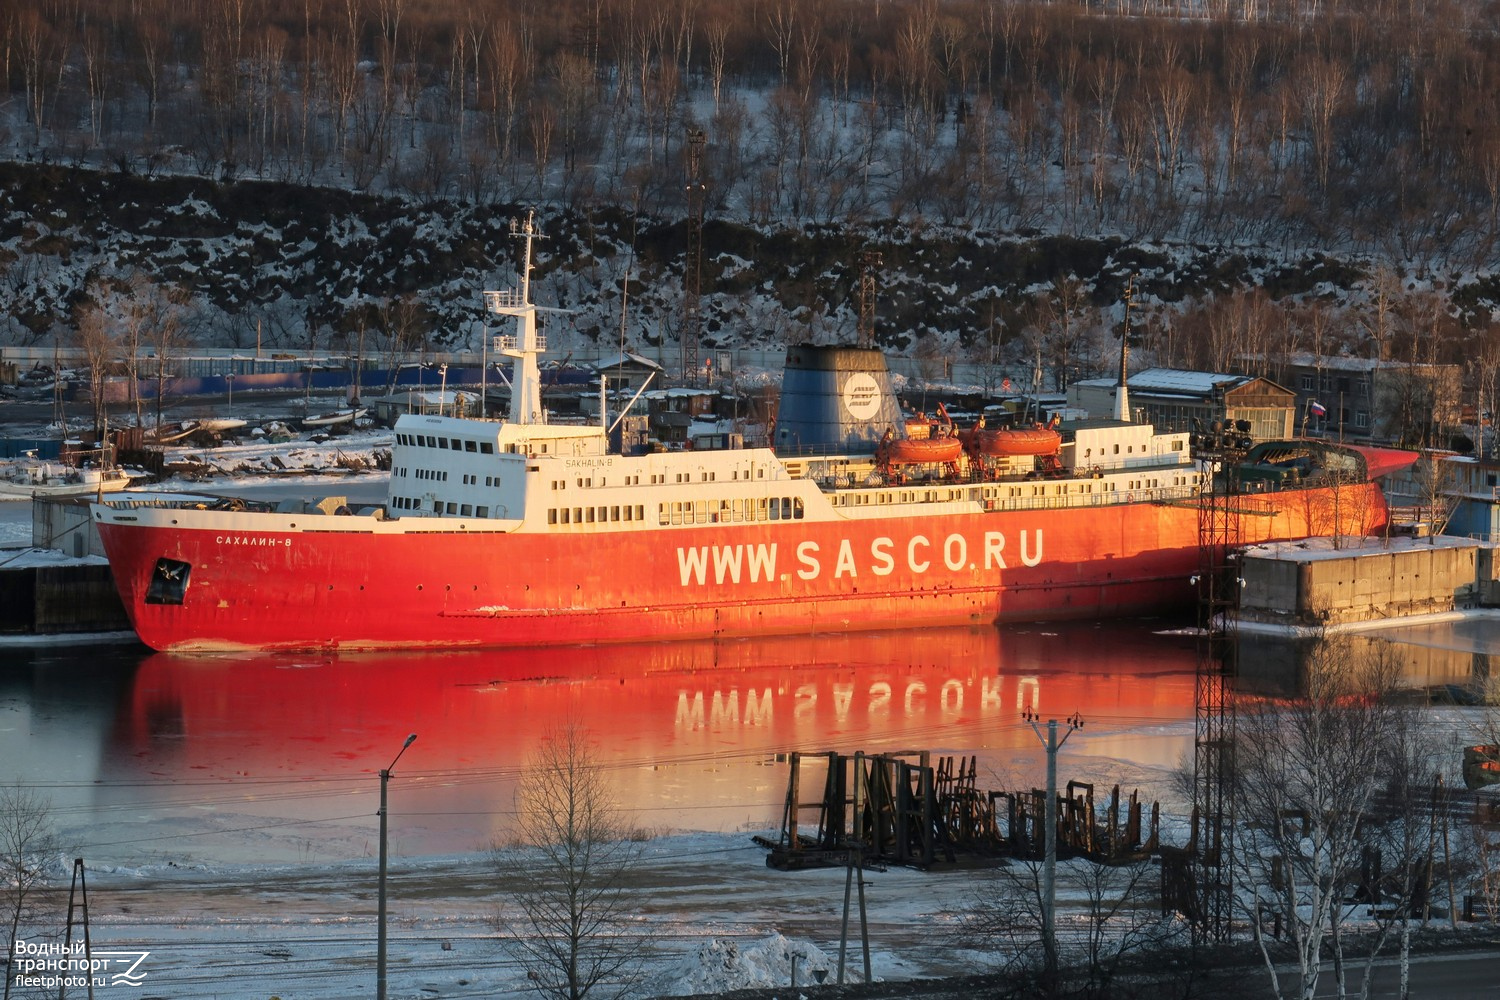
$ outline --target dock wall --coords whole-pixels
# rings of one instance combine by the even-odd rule
[[[1312,554],[1291,550],[1270,554],[1247,553],[1241,567],[1240,620],[1298,627],[1322,627],[1494,606],[1500,602],[1500,563],[1494,548],[1476,543],[1431,545],[1419,543],[1407,546],[1323,551]]]
[[[116,590],[108,566],[96,564],[70,564],[54,566],[33,566],[0,571],[0,634],[22,634],[35,635],[129,630],[131,626]]]

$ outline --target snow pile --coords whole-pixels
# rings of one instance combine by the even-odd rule
[[[108,565],[108,560],[101,556],[70,557],[60,550],[32,547],[23,547],[0,554],[0,568],[9,570],[66,565]],[[18,535],[15,524],[0,524],[0,548],[10,548],[6,543],[13,535]],[[22,525],[26,530],[26,541],[29,542],[31,533],[29,525]]]
[[[682,996],[723,993],[741,989],[778,987],[792,984],[794,958],[798,985],[814,985],[822,981],[831,982],[836,972],[836,959],[832,960],[819,948],[807,941],[790,941],[778,932],[762,939],[748,944],[729,939],[711,938],[682,960],[678,966],[667,971],[663,978],[665,995]]]

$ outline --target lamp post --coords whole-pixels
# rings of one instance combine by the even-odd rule
[[[377,1000],[386,1000],[387,994],[386,961],[387,956],[386,889],[387,863],[387,788],[394,766],[404,752],[418,737],[414,732],[408,736],[389,767],[380,771],[379,844],[377,957]]]

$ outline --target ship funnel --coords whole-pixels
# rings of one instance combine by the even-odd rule
[[[787,352],[773,445],[780,454],[848,454],[873,453],[888,428],[904,437],[904,420],[892,389],[884,355],[876,349],[806,345],[791,346]]]

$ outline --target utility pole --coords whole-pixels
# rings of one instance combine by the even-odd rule
[[[93,964],[91,946],[89,913],[84,858],[76,858],[73,867],[72,883],[70,887],[66,927],[63,947],[64,961],[72,961],[72,938],[76,911],[81,910],[84,947],[84,967],[92,970]],[[94,977],[91,973],[75,977],[66,973],[61,978],[58,996],[60,1000],[65,1000],[66,986],[77,979],[85,979],[87,983],[87,994],[90,1000],[94,998]],[[6,997],[10,996],[10,971],[8,968],[5,993]]]
[[[1045,747],[1047,754],[1047,780],[1044,819],[1045,826],[1044,841],[1045,846],[1042,894],[1044,949],[1047,975],[1049,982],[1055,978],[1058,970],[1058,959],[1055,926],[1055,876],[1057,845],[1057,782],[1056,763],[1057,753],[1073,732],[1084,727],[1084,721],[1077,712],[1066,720],[1069,730],[1058,739],[1059,722],[1055,719],[1047,721],[1047,733],[1044,737],[1035,711],[1028,710],[1023,715]]]
[[[837,976],[837,984],[844,985],[852,884],[858,879],[858,900],[865,983],[871,982],[872,974],[863,868],[863,842],[852,841],[845,856],[847,870]]]

